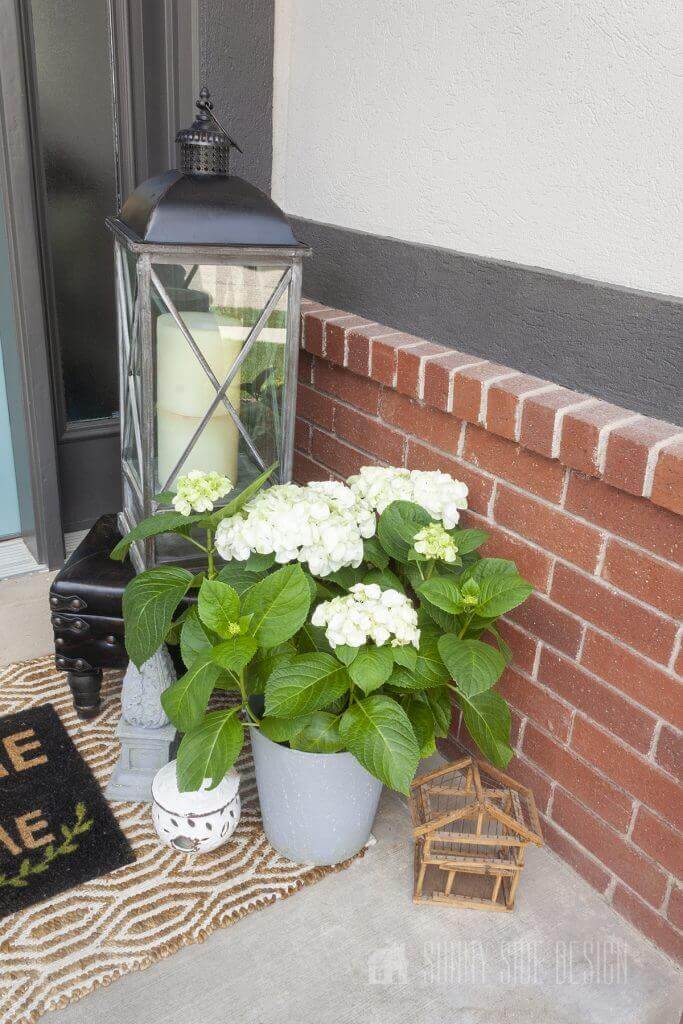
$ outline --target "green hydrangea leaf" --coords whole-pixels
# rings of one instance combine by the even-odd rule
[[[402,563],[407,562],[415,535],[419,530],[433,522],[432,518],[421,506],[411,502],[403,501],[394,501],[386,508],[379,518],[377,526],[377,537],[384,551],[392,558]]]
[[[267,681],[265,689],[265,702],[266,714],[277,717],[292,718],[324,708],[347,691],[349,687],[349,676],[346,668],[332,656],[321,652],[296,656],[285,664],[276,666]]]
[[[254,585],[243,595],[242,609],[245,614],[253,614],[250,630],[260,647],[265,648],[273,647],[288,640],[296,634],[306,620],[311,602],[311,595],[305,575],[300,564],[285,566]]]
[[[123,608],[126,650],[134,664],[139,668],[158,650],[168,634],[176,608],[189,589],[193,574],[177,566],[165,566],[140,573],[128,583],[123,596]]]
[[[395,700],[386,695],[374,694],[352,705],[343,714],[340,721],[340,735],[346,747],[366,770],[391,788],[407,795],[420,758],[419,747],[408,715]]]
[[[219,580],[211,580],[205,579],[200,588],[198,599],[198,613],[202,623],[220,637],[226,639],[236,634],[235,630],[239,628],[238,621],[240,613],[240,600],[237,591],[226,583]]]
[[[293,732],[289,740],[291,748],[307,752],[323,754],[339,752],[343,749],[344,745],[339,732],[339,716],[325,711],[317,711],[297,721],[297,727]]]
[[[486,690],[470,696],[456,690],[455,697],[462,710],[464,722],[472,738],[486,758],[497,767],[505,769],[513,755],[510,743],[510,712],[504,699],[493,690]]]
[[[385,646],[379,647],[368,645],[359,648],[357,655],[348,667],[349,674],[354,683],[367,695],[382,686],[388,679],[392,672],[394,665],[394,659],[391,647]]]
[[[461,690],[471,695],[490,689],[499,678],[505,668],[505,660],[500,652],[488,644],[476,639],[459,639],[453,635],[445,635],[438,640],[438,651],[452,678]]]
[[[181,792],[195,791],[200,788],[204,779],[211,779],[211,789],[218,785],[235,762],[242,748],[244,735],[243,725],[237,716],[237,708],[226,711],[209,712],[201,722],[185,734],[180,744],[177,757],[177,775],[178,787]]]

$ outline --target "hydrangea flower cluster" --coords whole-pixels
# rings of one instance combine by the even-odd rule
[[[440,523],[434,523],[425,527],[415,534],[413,545],[416,551],[430,559],[440,560],[450,564],[456,561],[458,549],[452,538]]]
[[[359,583],[351,587],[349,594],[318,605],[313,613],[311,621],[314,626],[326,627],[325,634],[332,648],[342,645],[358,648],[371,639],[378,646],[382,646],[390,640],[393,647],[409,645],[419,647],[420,631],[417,625],[417,612],[409,598],[395,589],[382,590],[379,585]]]
[[[363,467],[359,474],[349,478],[348,483],[353,492],[363,501],[380,514],[394,501],[401,500],[410,501],[422,506],[433,518],[441,521],[446,529],[452,528],[458,523],[460,510],[467,508],[468,489],[465,484],[440,471],[427,471],[388,467]]]
[[[214,502],[225,496],[232,488],[233,484],[230,479],[215,472],[206,473],[199,470],[194,470],[179,478],[177,482],[177,491],[172,500],[175,509],[183,515],[188,516],[194,511],[199,513],[212,511],[214,507]]]
[[[297,561],[307,564],[312,574],[323,577],[346,566],[358,567],[363,559],[363,539],[375,535],[376,516],[346,485],[336,482],[315,482],[303,487],[293,484],[276,485],[262,491],[245,506],[238,515],[223,520],[217,528],[215,542],[218,553],[225,560],[245,560],[253,553],[274,554],[277,563]]]

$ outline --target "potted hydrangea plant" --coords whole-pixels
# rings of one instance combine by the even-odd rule
[[[494,687],[511,655],[495,625],[499,617],[525,600],[532,589],[509,560],[479,557],[486,531],[458,528],[460,512],[466,507],[467,487],[444,473],[367,466],[347,481],[263,486],[265,476],[220,510],[207,509],[219,495],[195,478],[196,501],[189,497],[188,481],[179,481],[176,519],[143,522],[120,543],[113,556],[122,558],[134,539],[167,529],[188,536],[191,529],[202,531],[208,566],[198,575],[177,567],[161,567],[137,576],[127,587],[124,603],[127,648],[135,663],[142,661],[165,639],[178,642],[187,672],[162,696],[165,711],[183,735],[178,752],[177,775],[180,790],[197,790],[207,778],[216,786],[238,757],[247,728],[251,734],[265,830],[274,846],[294,859],[329,864],[354,854],[367,840],[383,784],[406,794],[420,758],[434,752],[436,738],[447,736],[454,701],[474,742],[491,762],[505,768],[511,756],[509,709]],[[213,691],[231,691],[227,706],[207,710]],[[193,587],[197,602],[176,617],[178,605]]]

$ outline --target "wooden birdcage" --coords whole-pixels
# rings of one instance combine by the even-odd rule
[[[528,844],[543,845],[543,838],[533,795],[530,790],[488,765],[467,756],[414,780],[411,787],[410,804],[415,842],[415,872],[414,901],[420,903],[443,903],[459,907],[503,911],[512,911]]]

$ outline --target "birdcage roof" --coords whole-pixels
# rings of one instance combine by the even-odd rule
[[[496,769],[470,756],[466,756],[440,769],[417,778],[412,784],[410,802],[415,836],[437,836],[443,842],[466,842],[469,837],[494,843],[498,839],[502,846],[514,841],[542,845],[543,838],[533,795],[526,787]]]

